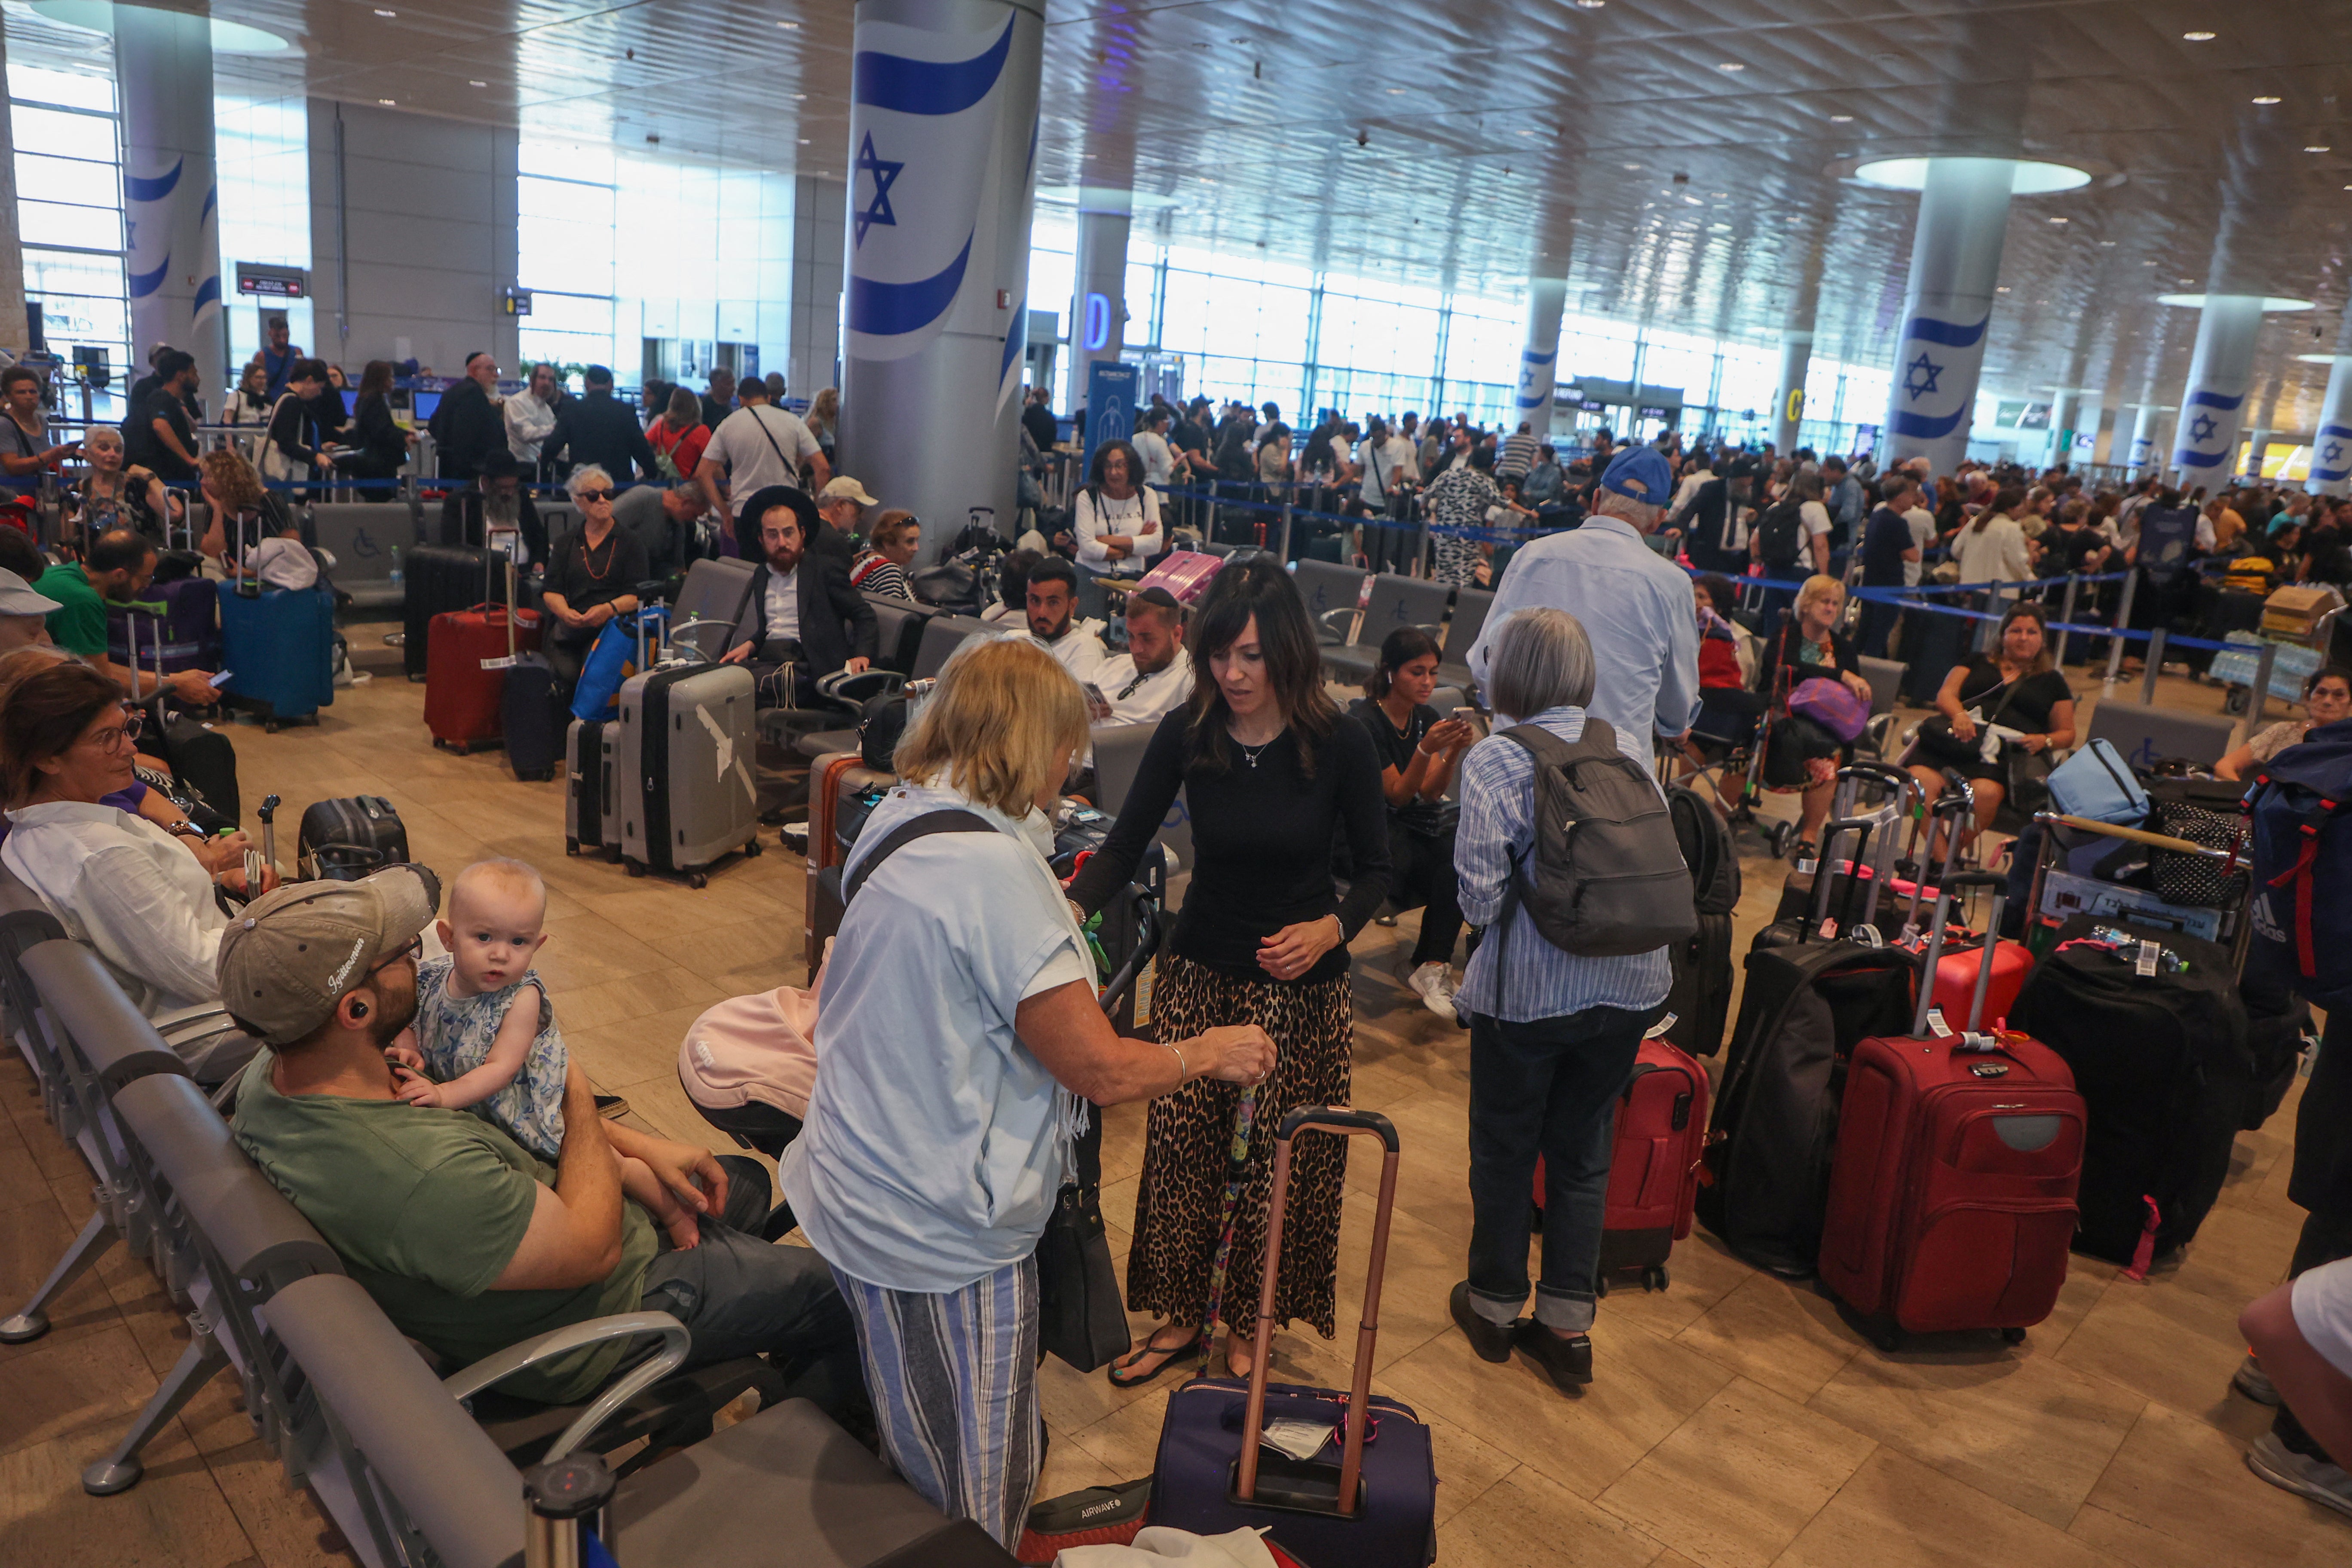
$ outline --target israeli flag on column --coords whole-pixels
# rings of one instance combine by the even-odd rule
[[[1516,405],[1520,415],[1531,416],[1540,410],[1548,415],[1554,387],[1558,350],[1546,353],[1528,347],[1523,351],[1516,394]]]
[[[2151,437],[2143,436],[2135,437],[2130,449],[2129,466],[2136,468],[2147,467],[2154,462],[2156,443]]]
[[[1970,321],[1953,321],[1922,308],[1911,312],[1894,366],[1890,410],[1891,434],[1916,441],[1938,441],[1961,434],[1971,417],[1989,321],[1989,313]]]
[[[2352,427],[2336,424],[2322,424],[2313,443],[2309,465],[2309,478],[2313,482],[2337,483],[2352,478]]]
[[[2245,394],[2231,395],[2202,387],[2189,392],[2184,400],[2177,434],[2174,464],[2192,473],[2212,472],[2225,465],[2235,453],[2240,415]]]
[[[973,254],[980,215],[997,195],[992,165],[1014,16],[1009,14],[1001,28],[986,34],[947,32],[891,23],[866,22],[858,26],[853,67],[850,266],[845,312],[852,356],[871,361],[904,359],[919,352],[940,336],[967,283],[992,289],[992,261]],[[988,331],[996,330],[992,298]]]

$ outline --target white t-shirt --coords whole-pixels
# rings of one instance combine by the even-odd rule
[[[1360,444],[1356,460],[1360,471],[1362,500],[1376,506],[1383,504],[1399,482],[1415,479],[1416,458],[1412,443],[1400,436],[1392,435],[1379,444],[1376,453],[1373,441],[1368,437]]]
[[[274,588],[301,590],[315,587],[319,576],[316,559],[299,539],[271,537],[246,549],[242,561],[247,570],[255,573],[266,585]]]
[[[1692,473],[1685,477],[1675,493],[1670,510],[1678,511],[1689,502],[1701,486],[1716,477],[1710,468],[1703,465]]]
[[[1104,722],[1125,725],[1152,724],[1188,700],[1194,681],[1188,654],[1180,645],[1168,667],[1149,675],[1138,674],[1132,656],[1125,652],[1106,656],[1092,679],[1111,703],[1111,716]]]
[[[1166,532],[1161,527],[1159,493],[1147,486],[1122,500],[1082,488],[1072,501],[1072,532],[1076,544],[1076,563],[1082,571],[1101,574],[1145,561],[1166,546]],[[1134,551],[1123,560],[1113,561],[1101,540],[1111,535],[1129,537],[1134,542]]]
[[[1807,500],[1800,504],[1800,544],[1803,551],[1801,564],[1810,570],[1811,561],[1810,543],[1815,538],[1827,535],[1832,531],[1832,522],[1824,503]]]
[[[803,423],[793,413],[761,404],[738,408],[718,425],[705,448],[704,457],[718,463],[728,473],[727,485],[732,501],[739,505],[760,489],[773,485],[800,486],[799,465],[821,453],[820,446]]]
[[[1962,584],[2023,581],[2031,577],[2031,565],[2024,535],[2017,521],[1998,512],[1963,529],[1955,544],[1954,552]]]
[[[786,637],[797,639],[800,631],[796,567],[790,574],[777,574],[771,569],[765,595],[766,632],[769,638]]]
[[[1333,454],[1335,473],[1344,474],[1352,461],[1350,450],[1344,432],[1333,434],[1329,438],[1328,444]]]
[[[1022,1001],[1093,975],[1083,941],[1045,857],[1052,829],[1038,811],[1018,822],[944,787],[900,786],[875,809],[845,870],[898,825],[936,809],[975,811],[995,831],[936,834],[907,843],[873,874],[849,905],[824,976],[815,1036],[817,1068],[804,1127],[781,1164],[782,1185],[815,1250],[842,1273],[885,1289],[929,1294],[954,1292],[1033,1254],[1066,1173],[1069,1097],[1019,1038],[1014,1025]]]
[[[1100,684],[1097,675],[1109,654],[1100,637],[1103,622],[1094,619],[1074,619],[1067,630],[1059,638],[1049,641],[1032,633],[1023,633],[1048,651],[1076,679],[1082,682],[1092,680]]]
[[[1148,486],[1164,488],[1171,481],[1173,457],[1169,444],[1164,437],[1152,431],[1142,430],[1131,437],[1131,443],[1143,461],[1144,468],[1143,482]]]
[[[1906,586],[1916,586],[1921,582],[1926,551],[1935,539],[1937,531],[1933,514],[1925,509],[1915,507],[1906,510],[1904,515],[1909,526],[1916,545],[1922,552],[1921,560],[1906,561],[1904,564]]]

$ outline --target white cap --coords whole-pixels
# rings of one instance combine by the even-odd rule
[[[0,616],[45,616],[62,607],[58,602],[39,594],[16,573],[0,568]]]

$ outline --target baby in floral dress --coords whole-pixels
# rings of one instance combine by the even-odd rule
[[[475,1110],[508,1132],[525,1151],[552,1165],[559,1162],[564,1131],[562,1107],[569,1057],[543,983],[530,965],[545,941],[546,887],[535,868],[517,859],[493,859],[467,866],[448,888],[447,916],[437,923],[446,954],[417,964],[418,1005],[413,1035],[395,1045],[394,1057],[417,1071],[402,1081],[398,1097],[415,1105]],[[642,1160],[620,1160],[623,1189],[664,1225],[677,1246],[691,1247],[699,1237],[692,1217]]]

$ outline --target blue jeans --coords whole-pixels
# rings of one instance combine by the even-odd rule
[[[1474,1212],[1468,1277],[1473,1309],[1491,1322],[1510,1323],[1527,1303],[1532,1181],[1538,1152],[1546,1164],[1541,1277],[1536,1287],[1535,1319],[1550,1329],[1580,1333],[1592,1324],[1616,1103],[1632,1076],[1640,1040],[1664,1009],[1630,1010],[1601,1006],[1561,1017],[1517,1023],[1478,1016],[1471,1026],[1470,1185]]]
[[[772,1192],[764,1167],[743,1156],[719,1156],[730,1182],[723,1215],[701,1221],[699,1244],[691,1249],[674,1249],[667,1241],[646,1268],[640,1307],[674,1314],[693,1334],[688,1368],[763,1352],[789,1383],[792,1396],[810,1398],[832,1414],[839,1414],[862,1389],[853,1320],[826,1265],[812,1248],[767,1243],[760,1235]]]

